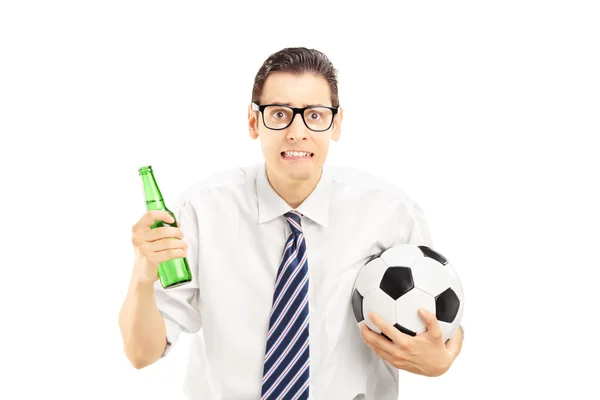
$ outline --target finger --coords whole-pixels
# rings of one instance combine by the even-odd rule
[[[143,239],[149,242],[152,242],[160,239],[167,238],[174,238],[183,239],[183,233],[180,228],[170,227],[160,227],[144,232],[142,235]]]
[[[367,346],[380,358],[386,361],[395,368],[401,369],[412,372],[416,371],[411,362],[407,359],[402,357],[394,356],[388,351],[371,343],[363,337],[363,340]],[[361,332],[365,332],[374,334],[380,336],[374,332],[370,331],[370,330],[365,324],[365,328],[361,327]],[[385,339],[390,345],[392,343],[387,339]],[[398,349],[396,349],[394,354],[398,354]]]
[[[172,238],[183,239],[184,235],[180,228],[168,227],[161,227],[142,231],[137,231],[133,233],[132,238],[132,244],[135,246],[140,246],[148,242],[153,242],[161,239],[168,238]]]
[[[378,346],[371,341],[370,335],[368,340],[365,334],[371,334],[381,338],[385,340],[390,344],[392,343],[378,334],[374,332],[370,331],[366,324],[364,330],[361,326],[361,331],[365,336],[363,336],[363,340],[366,345],[379,357],[387,361],[393,365],[394,359],[391,353],[384,349]]]
[[[174,221],[173,217],[166,211],[162,210],[150,210],[142,217],[134,227],[136,229],[149,229],[151,225],[158,221],[163,221],[167,223],[173,223]]]
[[[364,330],[361,326],[361,331],[363,339],[367,344],[373,346],[378,349],[391,355],[394,354],[399,354],[401,351],[397,344],[378,333],[372,331],[365,325]]]
[[[419,308],[419,314],[425,323],[427,328],[427,334],[436,340],[442,340],[442,332],[438,322],[435,314],[423,308]]]
[[[370,347],[373,352],[379,357],[385,360],[392,365],[396,364],[395,363],[393,356],[389,353],[382,349],[377,347],[378,346],[371,345]]]
[[[168,238],[160,239],[156,241],[147,244],[147,249],[152,252],[158,252],[170,249],[183,249],[187,251],[188,245],[185,241],[178,239]]]
[[[152,253],[146,258],[151,262],[158,263],[164,262],[173,259],[178,258],[182,258],[187,256],[186,250],[180,249],[171,249]]]
[[[408,343],[411,336],[402,332],[394,326],[389,323],[385,319],[375,312],[370,312],[369,317],[374,324],[393,342],[397,345],[402,346],[406,346]]]

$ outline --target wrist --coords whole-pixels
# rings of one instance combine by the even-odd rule
[[[134,272],[131,277],[130,284],[130,290],[134,293],[144,293],[153,292],[154,288],[154,284],[155,282],[147,280],[142,277],[138,275]]]

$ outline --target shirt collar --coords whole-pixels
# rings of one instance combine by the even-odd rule
[[[296,210],[320,225],[327,228],[332,186],[332,173],[325,164],[322,169],[322,175],[317,185],[313,191]],[[291,210],[290,206],[274,191],[268,180],[266,173],[266,163],[264,162],[259,167],[256,184],[258,199],[258,223],[260,224],[271,220],[282,215]]]

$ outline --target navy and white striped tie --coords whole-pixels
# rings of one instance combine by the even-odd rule
[[[294,210],[284,214],[289,224],[291,229],[280,263],[276,280],[268,332],[263,374],[261,400],[307,400],[309,393],[309,314],[308,291],[309,280],[306,247],[301,224],[301,214]]]

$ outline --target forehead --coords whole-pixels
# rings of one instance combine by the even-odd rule
[[[331,95],[329,86],[325,78],[311,74],[293,74],[280,72],[276,72],[269,75],[266,79],[261,97],[261,103],[265,104],[274,103],[288,104],[295,107],[303,107],[307,105],[318,105],[316,104],[331,106]]]

